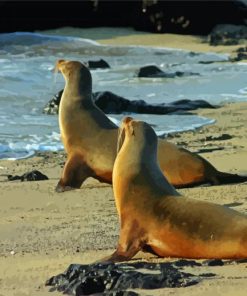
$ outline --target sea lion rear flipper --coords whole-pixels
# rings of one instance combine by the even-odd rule
[[[218,174],[212,179],[214,180],[210,180],[214,185],[227,184],[238,183],[242,183],[247,181],[247,176],[243,176],[236,174],[227,173],[223,172],[217,172]]]

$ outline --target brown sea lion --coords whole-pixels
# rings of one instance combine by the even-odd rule
[[[77,61],[71,61],[59,60],[56,65],[56,69],[62,72],[66,83],[59,107],[59,123],[62,139],[67,155],[67,159],[62,176],[56,188],[58,192],[80,187],[84,180],[89,177],[93,177],[103,182],[112,183],[112,173],[116,152],[118,132],[118,127],[110,121],[106,115],[96,106],[92,100],[92,78],[89,70],[87,66]],[[218,184],[230,182],[242,182],[247,180],[247,177],[224,173],[217,171],[211,164],[201,157],[162,139],[158,140],[158,158],[160,166],[166,177],[170,183],[177,187],[184,187],[209,182],[213,184]]]
[[[120,150],[116,158],[113,171],[113,187],[116,205],[120,221],[120,235],[117,249],[110,257],[104,258],[101,262],[113,262],[129,260],[140,250],[148,250],[162,257],[203,258],[247,258],[247,216],[223,206],[186,197],[182,197],[166,179],[157,162],[157,148],[158,144],[157,137],[153,129],[147,123],[126,118],[123,123],[122,129],[125,133],[124,141],[119,144]]]

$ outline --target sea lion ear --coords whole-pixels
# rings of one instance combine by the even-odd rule
[[[55,64],[55,68],[54,66],[53,71],[55,73],[61,72],[60,68],[59,67],[61,64],[65,62],[65,60],[59,59],[61,60],[57,60]]]

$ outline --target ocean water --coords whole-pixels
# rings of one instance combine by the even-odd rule
[[[0,158],[16,159],[31,156],[37,151],[55,151],[63,149],[60,139],[57,116],[41,114],[44,106],[56,92],[64,87],[64,81],[61,74],[54,75],[53,71],[56,60],[61,58],[78,60],[82,61],[95,60],[102,58],[110,64],[110,69],[92,71],[94,91],[103,91],[107,90],[129,99],[141,99],[151,103],[166,103],[181,99],[204,99],[213,104],[223,103],[227,101],[240,101],[247,100],[247,65],[240,63],[229,63],[227,55],[211,53],[196,53],[180,50],[133,46],[102,46],[92,40],[73,37],[18,32],[16,33],[0,34]],[[132,116],[151,123],[159,136],[172,132],[193,129],[214,122],[209,119],[193,115],[141,115],[137,114]],[[170,73],[181,71],[199,73],[199,76],[190,76],[174,78],[136,78],[135,74],[139,67],[153,63],[164,71]],[[114,122],[119,123],[125,114],[109,116]]]

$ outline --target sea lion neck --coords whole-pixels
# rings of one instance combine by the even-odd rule
[[[66,78],[65,82],[65,86],[64,91],[65,92],[72,98],[76,98],[80,100],[92,100],[92,84],[91,77],[87,77],[87,79],[81,79],[81,77],[79,77],[75,76],[77,77],[72,77]]]

